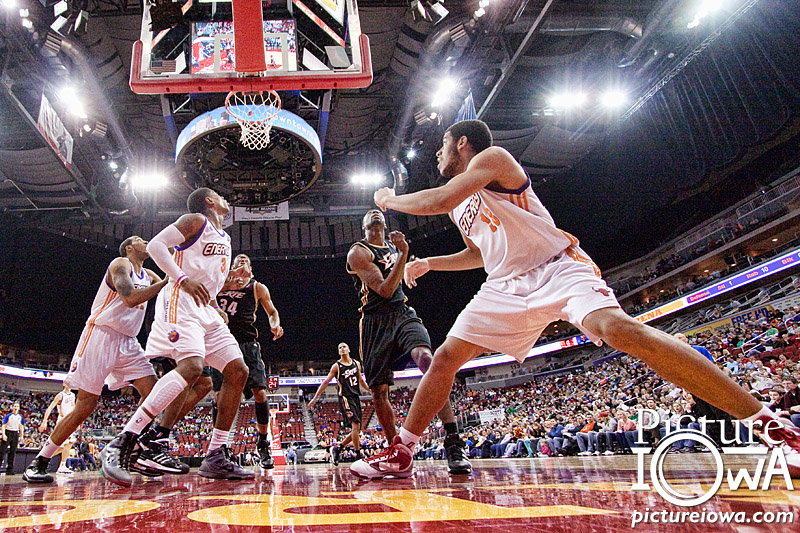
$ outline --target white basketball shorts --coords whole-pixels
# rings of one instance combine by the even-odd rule
[[[178,361],[187,357],[198,356],[204,359],[205,364],[222,371],[228,363],[235,359],[243,357],[237,341],[230,332],[219,313],[211,305],[198,306],[192,297],[171,283],[157,296],[154,320],[146,345],[146,354],[148,358],[161,357],[168,357]]]
[[[112,390],[119,389],[137,379],[156,375],[153,368],[136,338],[127,336],[107,327],[87,324],[84,329],[72,360],[68,374],[64,381],[71,389],[81,389],[96,396],[101,394],[104,383]]]
[[[476,295],[459,315],[448,335],[477,345],[493,351],[510,355],[522,362],[546,327],[554,321],[565,320],[576,326],[593,342],[600,345],[602,340],[583,328],[582,323],[586,316],[595,310],[619,306],[611,288],[599,277],[597,268],[580,249],[571,249],[545,264],[518,277],[503,281],[486,281]]]

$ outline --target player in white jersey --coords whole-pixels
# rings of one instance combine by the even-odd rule
[[[77,399],[71,412],[60,411],[60,418],[45,445],[23,474],[23,480],[34,483],[48,483],[54,480],[47,472],[49,460],[94,410],[105,383],[113,390],[132,383],[144,399],[156,382],[155,372],[136,338],[144,318],[146,302],[157,294],[165,284],[157,274],[143,267],[144,260],[148,257],[147,242],[138,236],[132,236],[121,243],[119,250],[120,256],[111,262],[101,282],[64,383],[65,390],[78,389]]]
[[[156,300],[154,320],[146,347],[148,357],[168,357],[175,360],[177,367],[163,376],[124,427],[123,433],[109,443],[100,454],[102,464],[101,472],[106,479],[123,486],[131,486],[129,467],[134,446],[145,427],[202,374],[204,363],[222,372],[224,379],[218,402],[218,414],[207,454],[198,473],[205,477],[225,479],[241,479],[254,477],[254,473],[230,461],[226,444],[248,374],[248,370],[237,342],[223,320],[216,298],[227,277],[230,266],[231,250],[230,237],[222,228],[223,217],[230,209],[226,200],[210,189],[201,188],[192,192],[187,199],[188,213],[151,239],[147,249],[154,261],[169,277],[169,283]],[[147,447],[147,443],[140,439],[139,445]]]
[[[51,403],[46,410],[39,428],[39,432],[45,432],[47,428],[47,422],[54,408],[58,414],[56,425],[65,417],[74,410],[76,399],[75,394],[70,390],[69,386],[64,385],[63,390],[56,394]],[[74,433],[64,441],[61,447],[56,453],[61,455],[61,463],[57,471],[59,473],[70,473],[72,472],[66,465],[69,456],[69,452],[75,441]]]
[[[386,452],[369,460],[355,462],[350,470],[360,477],[377,478],[392,474],[403,478],[411,474],[413,450],[427,426],[449,396],[454,376],[463,364],[487,350],[505,352],[522,361],[544,328],[552,321],[569,320],[595,342],[601,341],[641,359],[662,376],[734,416],[760,422],[774,441],[783,441],[800,451],[800,433],[775,421],[777,417],[725,375],[712,362],[672,336],[638,322],[623,312],[593,262],[578,246],[577,239],[557,229],[551,217],[532,190],[529,176],[509,152],[493,145],[491,133],[483,121],[469,120],[453,124],[444,135],[442,147],[437,154],[439,172],[449,180],[445,185],[400,196],[386,187],[375,192],[374,201],[380,208],[420,215],[450,214],[467,246],[458,253],[413,261],[406,265],[405,280],[409,287],[430,270],[450,271],[485,268],[488,278],[474,298],[460,314],[444,343],[437,349],[430,368],[421,381],[403,428]],[[800,453],[786,457],[793,475],[800,474]]]

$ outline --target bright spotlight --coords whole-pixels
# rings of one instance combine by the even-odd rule
[[[444,78],[439,84],[435,92],[431,103],[432,107],[438,107],[446,103],[457,87],[455,81],[449,78]]]
[[[27,18],[29,15],[29,10],[26,8],[23,8],[19,9],[19,16],[22,18]]]
[[[166,177],[158,173],[154,172],[148,173],[145,172],[141,173],[136,173],[131,180],[131,186],[137,190],[157,190],[163,188],[167,182]]]
[[[416,153],[414,149],[412,148],[413,149],[409,149],[407,153],[407,159],[411,160],[412,159],[415,157]]]
[[[109,162],[109,166],[111,170],[117,170],[118,168],[118,163],[112,160],[112,161]]]
[[[603,94],[600,101],[602,106],[608,108],[616,108],[624,105],[627,99],[625,94],[620,91],[610,90]]]
[[[1,2],[3,6],[4,7],[8,9],[14,9],[16,6],[16,0],[0,0],[0,4]]]
[[[694,28],[698,26],[702,20],[704,18],[711,13],[721,8],[724,0],[703,0],[699,8],[692,21],[687,24],[687,28]]]
[[[474,14],[475,18],[480,18],[486,14],[485,8],[481,7],[475,11]]]
[[[27,18],[23,18],[22,21],[22,26],[28,29],[32,28],[33,26],[33,24],[31,20]]]
[[[554,108],[568,109],[570,108],[581,107],[586,101],[586,95],[582,93],[563,93],[561,94],[553,95],[550,99],[550,106]]]
[[[354,175],[351,180],[355,184],[361,185],[363,186],[376,185],[382,181],[383,177],[376,173],[366,173],[362,174]]]

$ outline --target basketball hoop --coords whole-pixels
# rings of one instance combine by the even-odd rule
[[[232,91],[228,93],[225,102],[226,110],[236,121],[241,127],[242,131],[240,141],[247,148],[253,150],[262,150],[268,146],[270,138],[270,132],[274,121],[281,108],[281,99],[274,90],[249,92],[241,91]]]

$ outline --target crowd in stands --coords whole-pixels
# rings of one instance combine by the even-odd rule
[[[638,409],[646,407],[659,413],[658,429],[644,433],[650,444],[654,444],[666,434],[666,426],[700,428],[680,417],[694,412],[696,403],[694,397],[655,375],[644,363],[626,355],[622,355],[615,359],[601,363],[585,373],[539,378],[524,385],[500,389],[454,390],[454,411],[471,412],[501,408],[504,417],[483,423],[465,432],[471,457],[526,457],[631,453],[630,448],[635,445],[639,424],[654,425],[652,420],[638,420]],[[690,342],[708,349],[723,370],[766,405],[795,425],[800,426],[800,366],[797,362],[800,358],[800,309],[790,308],[786,313],[776,310],[768,316],[740,327],[696,335]],[[417,459],[435,459],[443,457],[442,437],[432,430],[422,441],[417,453]],[[700,451],[692,440],[675,443],[673,451],[689,453]],[[742,435],[742,443],[749,443],[747,435]]]
[[[630,453],[638,438],[637,431],[641,424],[651,425],[653,420],[639,420],[639,409],[645,407],[658,413],[658,428],[645,434],[651,445],[655,445],[669,427],[691,427],[682,416],[695,413],[696,398],[659,377],[643,362],[624,354],[615,353],[584,365],[584,372],[533,376],[525,384],[502,388],[479,388],[455,385],[451,396],[455,413],[472,417],[476,425],[461,430],[473,458],[616,454]],[[737,326],[705,331],[690,337],[690,343],[707,349],[721,369],[790,423],[800,425],[800,308],[789,307]],[[199,406],[177,425],[174,431],[173,452],[184,457],[202,455],[210,439],[211,427],[211,407]],[[139,401],[133,394],[102,398],[96,410],[84,424],[81,431],[85,434],[108,437],[118,431]],[[30,392],[20,396],[11,395],[0,398],[0,411],[7,412],[15,400],[21,403],[26,429],[22,447],[40,448],[56,420],[50,420],[46,433],[37,431],[43,414],[54,394]],[[342,427],[338,402],[322,402],[312,415],[320,446],[327,447],[347,436],[349,428]],[[417,450],[417,459],[438,459],[444,456],[441,421],[435,418]],[[300,404],[292,404],[290,412],[281,415],[282,440],[304,440]],[[246,404],[240,415],[234,443],[243,452],[254,446],[255,426]],[[390,394],[398,424],[403,424],[416,391],[407,387],[396,387]],[[380,427],[363,429],[360,443],[363,455],[373,455],[387,446]],[[700,451],[693,441],[676,442],[675,450],[687,453]],[[363,406],[365,427],[374,413],[371,402],[365,401]],[[352,459],[352,449],[342,450],[342,461]],[[479,421],[481,411],[493,414]]]

